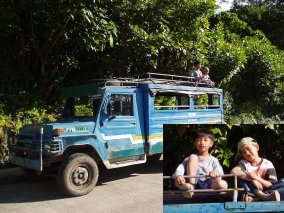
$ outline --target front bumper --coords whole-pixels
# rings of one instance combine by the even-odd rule
[[[38,171],[42,171],[42,162],[39,160],[34,160],[23,157],[16,156],[14,155],[10,155],[10,159],[11,163],[12,163],[21,167],[30,169]]]

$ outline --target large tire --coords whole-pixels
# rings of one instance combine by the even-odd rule
[[[72,197],[77,196],[81,196],[87,194],[92,191],[96,184],[98,179],[99,173],[98,168],[96,163],[89,155],[82,153],[77,153],[71,155],[65,160],[61,163],[57,175],[57,179],[58,185],[61,191],[66,195]]]

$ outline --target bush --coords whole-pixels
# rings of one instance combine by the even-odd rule
[[[17,113],[16,114],[14,119],[10,116],[5,116],[0,114],[0,164],[7,164],[9,160],[9,146],[8,142],[13,143],[13,139],[12,138],[19,132],[23,125],[27,124],[38,123],[48,122],[52,122],[56,121],[56,119],[57,115],[47,113],[47,110],[43,109],[39,109],[33,108],[32,109],[25,111],[21,111]],[[11,139],[8,140],[9,136]]]

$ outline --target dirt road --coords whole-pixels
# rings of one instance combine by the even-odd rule
[[[57,186],[56,178],[48,178],[39,182],[34,182],[27,179],[19,169],[1,170],[0,173],[0,212],[7,213],[58,213],[86,213],[90,212],[95,213],[107,213],[111,212],[116,213],[144,212],[158,213],[162,212],[162,161],[157,162],[133,166],[111,170],[101,170],[98,183],[94,190],[89,194],[85,196],[72,198],[67,198],[62,195]]]

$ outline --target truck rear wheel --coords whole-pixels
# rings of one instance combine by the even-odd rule
[[[87,194],[92,191],[96,184],[98,179],[99,174],[97,165],[95,161],[88,155],[83,153],[77,153],[71,155],[65,160],[62,163],[59,168],[57,175],[57,179],[58,185],[60,189],[65,195],[73,197],[76,196],[81,196]]]

